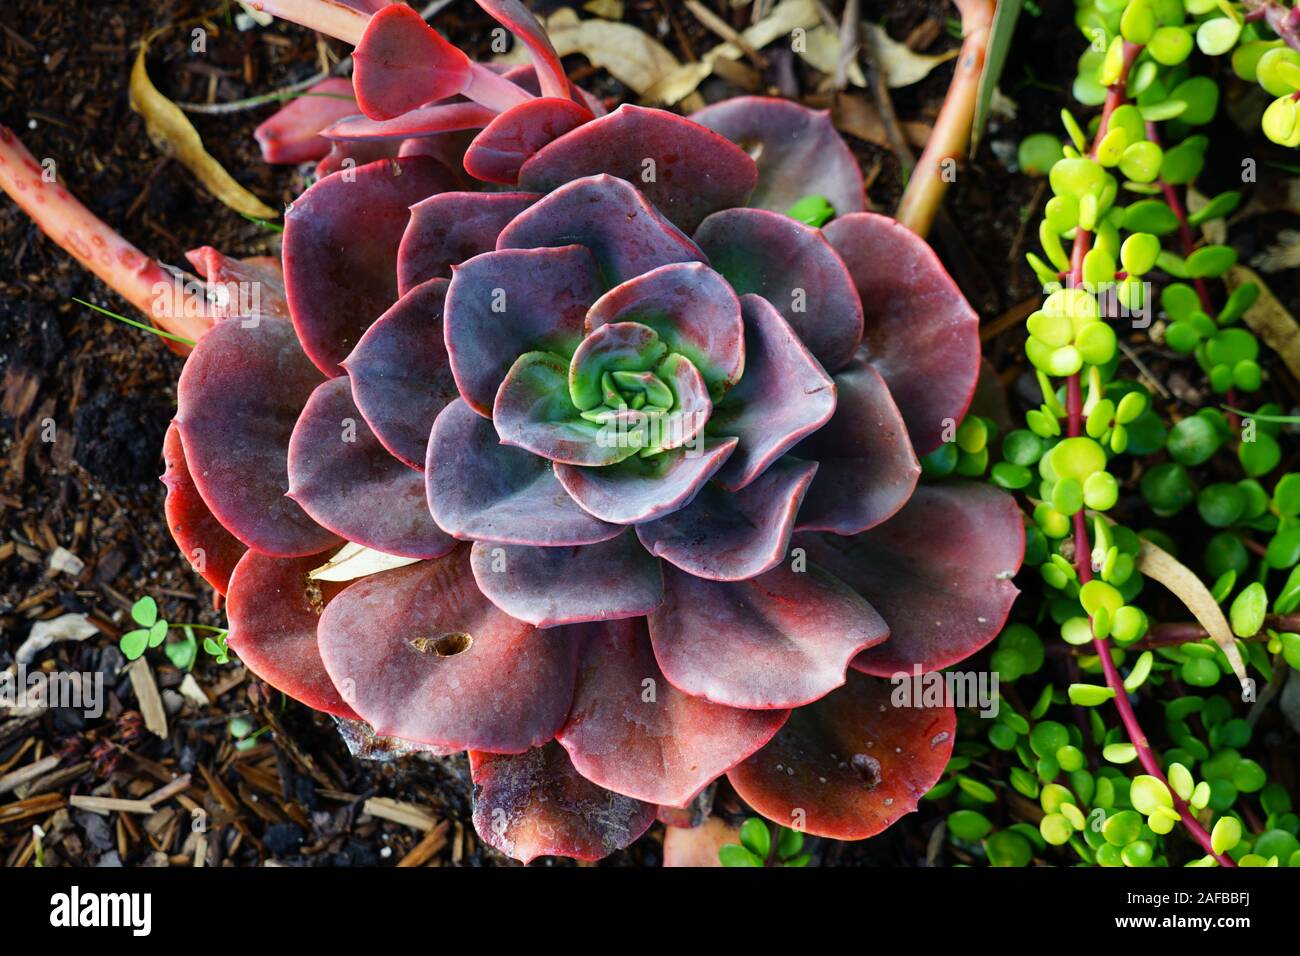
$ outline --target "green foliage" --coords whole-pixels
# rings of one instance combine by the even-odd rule
[[[724,867],[805,867],[810,863],[811,855],[803,852],[804,836],[798,831],[775,825],[756,817],[752,817],[745,820],[740,829],[739,835],[740,843],[726,843],[719,849],[719,859]],[[772,844],[774,832],[776,839],[775,853]]]

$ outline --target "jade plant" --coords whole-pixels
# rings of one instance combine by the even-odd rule
[[[253,6],[354,44],[356,115],[333,116],[335,97],[276,116],[261,137],[296,160],[322,158],[321,176],[285,213],[282,271],[201,249],[190,257],[220,301],[184,366],[166,449],[167,517],[181,551],[228,601],[229,647],[268,684],[355,729],[440,755],[469,750],[476,826],[484,841],[523,861],[548,853],[594,860],[626,845],[723,776],[756,813],[792,830],[841,839],[868,838],[912,810],[948,764],[956,727],[953,707],[893,707],[888,676],[954,665],[994,639],[1010,611],[1025,529],[1013,497],[982,482],[919,483],[921,463],[967,413],[979,370],[978,319],[926,243],[896,222],[866,211],[861,170],[825,113],[759,96],[722,101],[689,117],[629,105],[611,112],[569,83],[545,33],[521,3],[479,1],[530,50],[534,66],[504,74],[470,60],[404,5],[264,0]],[[371,572],[345,581],[328,570],[350,564]],[[235,290],[256,282],[258,308]]]

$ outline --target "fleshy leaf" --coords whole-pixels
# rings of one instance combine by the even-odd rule
[[[350,79],[330,77],[311,87],[305,94],[292,100],[255,129],[254,134],[264,161],[271,164],[294,164],[322,159],[330,151],[330,144],[320,135],[321,131],[357,110]]]
[[[500,445],[492,423],[473,412],[461,399],[450,403],[439,415],[430,436],[426,465],[427,497],[436,524],[455,537],[496,543],[547,546],[590,544],[614,538],[622,529],[598,520],[579,507],[560,485],[549,463],[525,451]]]
[[[686,506],[735,449],[736,438],[722,438],[693,448],[679,448],[646,458],[635,456],[605,468],[596,469],[557,464],[553,472],[569,495],[587,512],[602,520],[619,524],[633,524],[656,519]]]
[[[317,388],[305,406],[288,445],[289,494],[312,518],[348,541],[396,556],[434,559],[450,552],[457,542],[435,525],[426,503],[424,476],[390,455],[364,421],[352,398],[352,383],[346,377],[329,380]]]
[[[752,578],[773,568],[784,559],[799,507],[819,465],[784,457],[765,471],[763,475],[737,493],[726,492],[712,483],[706,486],[691,504],[663,518],[637,526],[637,535],[649,551],[696,577],[730,581]]]
[[[757,181],[757,170],[752,160],[739,148],[721,136],[683,117],[661,110],[624,105],[607,116],[595,120],[554,141],[525,163],[520,175],[521,188],[545,193],[583,177],[609,173],[638,187],[658,210],[685,232],[692,232],[707,215],[721,209],[744,205]]]
[[[1018,591],[1012,580],[1023,560],[1024,525],[1014,498],[985,484],[961,483],[935,486],[920,485],[907,505],[887,523],[853,538],[811,534],[796,535],[794,544],[870,600],[890,624],[892,635],[887,644],[864,653],[854,663],[855,668],[880,676],[911,672],[914,664],[929,672],[957,663],[985,646],[999,633]]]
[[[543,249],[512,249],[479,255],[455,268],[448,292],[444,317],[446,343],[451,365],[461,396],[479,414],[490,417],[500,383],[522,353],[538,350],[571,355],[581,338],[585,313],[601,291],[592,253],[579,244]]]
[[[926,242],[893,220],[867,212],[837,218],[823,232],[848,266],[866,312],[863,341],[868,360],[880,371],[902,413],[918,456],[928,454],[941,444],[945,422],[962,420],[975,387],[980,365],[979,320]]]
[[[470,174],[486,182],[510,185],[517,183],[522,165],[543,147],[594,118],[590,110],[567,98],[541,97],[518,105],[495,117],[475,139],[465,154],[464,165]]]
[[[246,550],[245,546],[219,523],[201,497],[188,470],[178,427],[174,423],[169,426],[164,439],[163,452],[165,470],[161,479],[167,490],[165,511],[168,527],[178,547],[195,571],[221,594],[226,594],[233,569]]]
[[[317,182],[286,210],[283,253],[288,301],[302,346],[317,367],[332,377],[343,373],[339,365],[364,333],[397,299],[396,253],[409,218],[409,206],[450,186],[450,176],[441,164],[427,156],[378,161],[355,169],[343,169]]]
[[[584,636],[573,709],[556,739],[565,748],[579,773],[600,786],[637,799],[681,808],[714,779],[767,743],[790,715],[787,710],[755,711],[726,707],[683,694],[665,680],[654,658],[644,619],[580,626]]]
[[[591,410],[602,404],[604,398],[602,382],[605,374],[617,371],[642,371],[654,368],[667,355],[667,348],[655,330],[644,324],[628,321],[609,324],[593,323],[593,330],[581,343],[574,353],[569,366],[567,378],[568,391],[572,406],[583,411]]]
[[[470,83],[471,67],[468,57],[425,23],[419,13],[403,4],[393,4],[373,14],[354,52],[354,83],[359,105],[364,115],[377,120],[390,119],[433,101],[459,94]]]
[[[587,621],[604,621],[644,615],[656,608],[663,598],[663,579],[659,562],[647,554],[630,530],[608,541],[579,547],[536,547],[506,546],[475,542],[472,552],[472,566],[480,591],[507,614],[541,628]]]
[[[593,305],[587,317],[588,328],[595,329],[611,323],[637,322],[653,328],[671,349],[688,357],[703,376],[715,398],[740,381],[746,362],[740,302],[730,287],[713,269],[699,262],[680,262],[659,267],[622,283],[609,291]]]
[[[469,548],[462,546],[446,557],[379,573],[352,583],[331,602],[319,620],[318,641],[326,669],[357,712],[379,734],[444,747],[518,753],[547,742],[563,723],[571,705],[578,651],[577,636],[561,630],[542,632],[501,612],[479,592],[470,569]]]
[[[472,102],[439,103],[415,109],[390,119],[378,120],[362,115],[350,115],[338,120],[322,131],[321,136],[328,140],[365,143],[427,138],[467,130],[480,130],[488,126],[497,114],[491,110]]]
[[[950,707],[899,707],[893,701],[894,684],[851,672],[846,685],[808,707],[796,711],[768,745],[728,773],[728,779],[742,799],[763,816],[786,827],[801,824],[806,833],[841,840],[863,839],[879,833],[916,808],[918,800],[938,781],[952,752],[956,728],[955,711]]]
[[[429,432],[440,410],[459,396],[445,351],[442,316],[448,283],[446,279],[433,279],[410,290],[367,331],[344,363],[358,408],[382,445],[393,455],[412,468],[423,470]]]
[[[217,324],[201,339],[185,363],[178,385],[178,409],[176,418],[191,475],[203,500],[220,523],[246,545],[273,556],[294,557],[317,553],[339,543],[339,537],[316,524],[297,503],[286,497],[288,444],[299,413],[323,377],[302,352],[289,321],[264,318],[255,324],[232,320]]]
[[[716,270],[724,275],[739,294],[755,293],[764,297],[781,313],[826,370],[833,373],[848,362],[858,348],[863,336],[863,308],[845,264],[820,232],[789,217],[765,210],[740,208],[717,212],[702,224],[694,236]]]
[[[611,287],[663,265],[678,262],[704,262],[704,255],[694,243],[656,210],[641,193],[622,179],[600,175],[567,182],[517,217],[499,236],[497,246],[499,250],[565,246],[576,242],[589,248],[594,254],[606,287]],[[594,123],[582,127],[577,132],[590,128]]]
[[[726,99],[694,113],[691,119],[734,142],[753,158],[758,168],[758,183],[747,205],[784,214],[799,200],[810,195],[824,196],[839,215],[865,211],[864,184],[859,163],[832,123],[829,110],[811,110],[787,99],[749,96]]]
[[[838,404],[835,384],[786,321],[766,299],[750,293],[740,299],[745,327],[745,359],[749,372],[714,411],[709,429],[740,438],[736,452],[718,474],[718,483],[728,490],[738,491],[763,473],[769,465],[804,437],[827,422]]]
[[[323,608],[342,590],[342,585],[309,581],[309,572],[325,558],[324,554],[283,560],[251,551],[240,560],[231,579],[227,610],[229,625],[227,645],[260,678],[297,701],[339,717],[355,719],[356,715],[326,673],[317,644],[317,624]]]
[[[881,375],[871,366],[857,360],[834,376],[838,394],[836,412],[827,424],[796,447],[794,454],[822,463],[799,513],[798,530],[822,530],[848,536],[872,528],[891,517],[908,502],[922,473],[903,420]]]
[[[540,856],[557,855],[588,861],[598,860],[628,846],[646,832],[655,820],[655,806],[605,790],[588,781],[576,771],[563,747],[552,742],[518,756],[494,755],[471,750],[469,757],[474,788],[473,821],[481,840],[525,864]]]
[[[410,221],[400,245],[398,263],[399,289],[403,295],[416,285],[433,278],[451,278],[454,266],[494,249],[500,231],[515,217],[540,197],[530,193],[495,193],[449,192],[433,196],[412,207]]]
[[[735,707],[769,709],[803,706],[844,683],[847,667],[857,652],[885,641],[890,629],[868,603],[841,581],[813,564],[798,572],[785,563],[754,579],[729,583],[707,581],[665,565],[665,602],[648,618],[657,661],[672,684],[687,694]]]
[[[238,259],[226,256],[210,245],[188,251],[185,256],[208,283],[206,307],[217,321],[232,318],[252,319],[256,317],[289,319],[290,315],[284,289],[284,277],[278,260]]]

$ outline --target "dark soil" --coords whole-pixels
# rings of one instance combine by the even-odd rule
[[[136,598],[151,594],[172,623],[225,624],[209,587],[179,558],[163,521],[160,444],[173,409],[181,360],[160,341],[72,303],[80,297],[129,316],[130,308],[43,237],[12,204],[0,201],[0,667],[8,667],[35,622],[83,614],[97,633],[37,654],[33,668],[101,672],[112,697],[101,719],[59,709],[25,717],[0,716],[0,777],[54,755],[59,766],[0,796],[0,864],[30,866],[37,851],[31,827],[40,824],[45,864],[191,865],[197,847],[187,816],[207,812],[207,865],[389,865],[415,851],[414,863],[493,866],[507,861],[478,842],[469,821],[468,771],[464,759],[376,761],[353,759],[330,721],[270,690],[233,660],[222,666],[201,651],[193,673],[209,703],[197,707],[178,693],[184,674],[156,651],[148,655],[169,712],[165,738],[147,731],[117,643]],[[323,56],[347,52],[291,25],[240,33],[232,28],[222,3],[25,0],[7,5],[0,27],[0,122],[15,129],[38,158],[53,157],[60,175],[93,211],[150,254],[179,265],[186,249],[208,244],[240,257],[274,252],[274,235],[216,203],[184,169],[155,150],[128,104],[127,84],[138,41],[158,28],[180,25],[151,40],[150,73],[161,92],[177,101],[231,101],[283,87],[317,72]],[[1055,46],[1068,29],[1068,12],[1028,18],[1002,87],[1021,104],[1017,121],[994,120],[976,160],[964,166],[952,193],[940,249],[979,311],[990,321],[1038,292],[1022,257],[1043,197],[1038,183],[1008,171],[996,153],[1028,131],[1054,128],[1070,75]],[[250,131],[272,111],[267,107],[228,115],[191,117],[213,156],[272,207],[289,202],[303,184],[297,169],[263,165]],[[922,811],[871,842],[814,846],[819,862],[843,865],[923,863],[936,815]],[[946,25],[954,10],[939,0],[867,0],[863,15],[928,53],[957,46]],[[677,3],[633,0],[624,16],[685,58],[718,42]],[[871,179],[870,197],[880,210],[891,211],[904,177],[887,143],[852,140]],[[146,797],[179,774],[189,774],[187,786],[152,814],[96,813],[70,805],[72,796]],[[932,122],[952,72],[949,64],[893,97],[901,121]],[[439,27],[468,51],[483,48],[489,21],[466,0],[439,13]],[[776,44],[765,83],[788,94],[813,97],[820,78]],[[415,805],[439,824],[428,833],[366,813],[365,801],[378,797]],[[567,64],[576,80],[613,101],[628,96],[621,85],[576,56]],[[663,856],[658,828],[606,865],[657,865]],[[1019,366],[1017,335],[989,342],[1004,381],[1014,381]],[[237,749],[228,724],[238,716],[262,732],[247,749]],[[207,56],[190,55],[188,32],[199,23],[209,32]],[[716,78],[701,89],[709,100],[736,92]],[[63,548],[84,566],[50,565]],[[1056,87],[1021,82],[1032,74]],[[723,792],[720,807],[739,809]]]

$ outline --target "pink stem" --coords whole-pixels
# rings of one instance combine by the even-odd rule
[[[300,25],[340,40],[355,47],[360,41],[371,16],[331,0],[248,0],[248,6],[253,9]]]
[[[211,324],[201,316],[187,315],[183,302],[176,302],[171,294],[174,275],[143,253],[83,206],[57,178],[47,173],[11,130],[0,125],[0,189],[7,193],[52,240],[165,331],[197,342]]]
[[[462,91],[463,95],[485,107],[500,113],[535,98],[529,93],[516,84],[479,63],[471,61],[471,75],[469,85]]]

